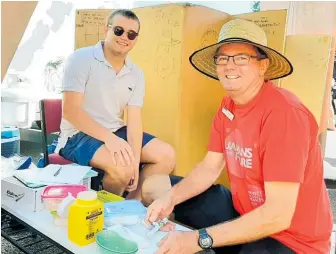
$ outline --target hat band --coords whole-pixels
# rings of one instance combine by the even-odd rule
[[[237,37],[234,37],[230,38],[224,39],[218,42],[218,43],[231,42],[235,42],[250,43],[259,44],[263,46],[266,46],[256,42],[254,42],[250,40],[243,38]]]

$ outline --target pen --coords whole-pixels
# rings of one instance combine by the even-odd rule
[[[54,177],[58,176],[62,168],[62,166],[55,172]]]

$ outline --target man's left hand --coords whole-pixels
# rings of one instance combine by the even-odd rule
[[[134,173],[132,178],[129,184],[126,188],[126,191],[131,192],[136,190],[138,185],[139,177],[139,163],[134,163],[133,167],[134,169]]]
[[[184,254],[195,253],[199,251],[201,251],[201,249],[198,245],[198,235],[197,231],[190,232],[172,231],[170,232],[169,232],[167,236],[162,239],[158,244],[159,250],[155,253],[158,254]]]

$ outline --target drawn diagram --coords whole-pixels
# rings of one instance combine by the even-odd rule
[[[287,11],[285,10],[274,10],[272,11],[251,13],[238,15],[237,18],[242,18],[247,20],[253,22],[264,30],[267,36],[268,46],[269,46],[282,53],[284,53],[284,46],[286,33],[286,29]]]
[[[202,34],[201,41],[199,47],[200,48],[202,48],[216,43],[218,38],[218,32],[217,32],[214,30],[206,30],[203,35]]]
[[[104,40],[104,27],[107,15],[110,13],[110,10],[99,10],[95,11],[90,10],[86,11],[77,11],[76,22],[76,49],[79,48],[94,45],[100,40]]]
[[[87,26],[83,27],[84,31],[82,34],[83,35],[82,39],[84,40],[81,40],[85,46],[94,45],[100,40],[104,40],[105,34],[104,36],[104,31],[102,27],[94,25],[89,25],[91,26]]]
[[[325,56],[327,55],[323,55],[317,56],[316,54],[309,52],[307,55],[307,63],[313,67],[313,68],[318,69],[324,70],[328,69],[328,65],[329,61],[328,57]],[[327,36],[319,36],[321,37],[314,38],[317,46],[315,47],[323,47],[319,45],[324,45],[324,47],[326,47],[325,45],[330,45],[330,38]],[[312,41],[313,43],[313,39],[309,39]]]
[[[80,17],[80,19],[78,23],[94,25],[104,25],[105,23],[106,18],[109,12],[110,11],[98,11],[94,12],[90,11],[86,12],[81,12],[81,14],[78,10],[77,13]]]
[[[155,14],[156,25],[157,29],[157,47],[154,60],[154,68],[157,74],[160,78],[164,79],[168,77],[176,71],[177,65],[176,58],[172,56],[175,55],[173,52],[178,52],[181,46],[182,28],[180,22],[182,20],[182,16],[174,14],[179,13],[179,9],[175,10],[172,8],[169,10],[163,11],[162,9],[158,9]]]
[[[172,74],[175,73],[175,67],[176,69],[175,62],[175,58],[173,57],[166,58],[168,57],[164,55],[162,55],[156,59],[155,64],[155,68],[157,75],[163,79],[167,78],[168,77]]]
[[[269,35],[275,35],[277,29],[280,27],[281,23],[278,21],[269,21],[269,18],[266,16],[262,16],[259,20],[255,20],[254,23],[258,25],[262,28],[263,28],[266,34]]]

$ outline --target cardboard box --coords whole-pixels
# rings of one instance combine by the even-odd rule
[[[45,187],[35,188],[30,188],[28,187],[12,176],[15,171],[10,171],[12,172],[7,173],[7,177],[2,178],[1,183],[1,196],[2,200],[8,200],[15,203],[19,204],[26,209],[30,211],[34,211],[34,212],[42,210],[44,208],[43,201],[41,195]],[[90,170],[85,177],[81,180],[79,184],[82,184],[86,186],[89,191],[91,188],[91,178],[98,176],[97,172]],[[2,173],[3,176],[3,172]]]
[[[1,180],[1,196],[2,200],[7,200],[11,202],[15,203],[19,205],[24,209],[35,212],[44,209],[43,203],[43,199],[42,201],[41,195],[45,187],[35,188],[29,188],[13,177],[9,177]]]

